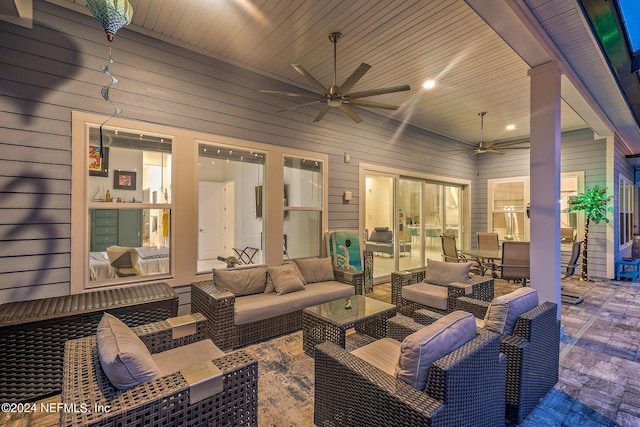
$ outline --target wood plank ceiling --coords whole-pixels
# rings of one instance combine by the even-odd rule
[[[372,97],[367,100],[403,105],[398,111],[374,110],[409,122],[416,126],[458,141],[475,145],[480,139],[479,111],[487,111],[484,136],[486,141],[523,139],[529,136],[529,88],[528,65],[462,0],[402,1],[337,0],[129,0],[135,12],[130,28],[259,72],[308,90],[314,90],[307,81],[290,66],[298,62],[326,87],[333,83],[333,45],[328,39],[329,32],[340,31],[344,36],[337,46],[337,80],[339,85],[363,61],[373,66],[353,89],[359,91],[404,84],[411,84],[411,91]],[[563,102],[562,130],[583,128],[588,125]],[[430,90],[422,89],[422,83],[428,79],[436,80],[436,87]],[[282,99],[280,105],[286,108],[297,104],[298,99]],[[77,6],[86,6],[86,0],[67,0]],[[506,124],[515,124],[516,130],[506,131]],[[313,114],[321,109],[317,106],[309,106]],[[256,92],[256,97],[273,96]]]

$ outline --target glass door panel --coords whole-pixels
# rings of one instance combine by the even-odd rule
[[[422,213],[422,182],[420,181],[400,178],[399,181],[399,187],[397,204],[399,213],[399,269],[401,270],[420,267],[424,265],[423,261],[424,239]]]
[[[443,186],[439,184],[429,183],[424,183],[424,220],[423,234],[425,237],[425,252],[424,261],[428,258],[437,260],[441,260],[441,241],[440,237],[443,230]]]
[[[365,182],[366,187],[365,208],[365,229],[366,239],[365,248],[374,253],[374,279],[389,275],[396,270],[396,260],[394,246],[394,188],[395,182],[394,177],[390,176],[367,174]]]

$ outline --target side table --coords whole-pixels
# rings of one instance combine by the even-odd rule
[[[616,280],[619,281],[623,278],[628,278],[634,281],[638,281],[640,272],[640,258],[633,259],[623,259],[615,261],[616,276]],[[632,267],[629,269],[625,268],[627,267]]]

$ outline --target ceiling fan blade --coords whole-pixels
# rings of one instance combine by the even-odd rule
[[[527,150],[531,147],[508,147],[498,146],[497,148],[501,150],[508,150],[523,149],[527,149]]]
[[[506,153],[493,149],[487,149],[485,152],[494,154],[503,155]]]
[[[292,64],[292,67],[308,80],[311,84],[323,94],[327,92],[327,88],[325,87],[319,82],[299,64]]]
[[[338,107],[353,120],[357,123],[363,122],[362,121],[362,120],[354,110],[352,109],[347,105],[343,103]]]
[[[295,93],[291,92],[287,92],[267,90],[259,90],[259,92],[274,95],[294,97],[308,98],[315,99],[322,99],[326,98],[323,95],[315,94]]]
[[[513,146],[514,145],[518,145],[528,143],[531,141],[527,140],[520,140],[522,141],[517,141],[507,142],[501,143],[497,141],[492,143],[487,146],[489,147],[500,148]]]
[[[371,67],[371,66],[363,62],[343,83],[340,87],[342,93],[347,93],[364,75]]]
[[[315,101],[298,105],[277,111],[278,113],[287,111],[291,111],[296,109],[308,106],[313,105],[324,102],[325,101],[318,100],[320,101]]]
[[[405,91],[410,90],[410,85],[400,85],[402,86],[397,86],[364,91],[348,94],[348,97],[351,99],[361,98],[366,97],[384,94]]]
[[[390,110],[397,110],[400,106],[394,105],[381,103],[362,100],[345,100],[345,103],[352,105],[363,107],[380,108]]]
[[[313,121],[315,122],[319,122],[321,120],[331,107],[327,104],[323,107],[323,108],[318,114]]]

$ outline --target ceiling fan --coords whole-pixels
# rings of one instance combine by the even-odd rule
[[[504,155],[503,150],[516,149],[529,149],[529,146],[520,146],[521,144],[525,144],[529,142],[528,140],[508,142],[501,143],[496,141],[488,143],[484,141],[484,117],[488,112],[481,112],[477,114],[481,117],[481,136],[480,141],[473,149],[473,155],[476,155],[486,153],[490,153],[500,155]]]
[[[316,104],[326,103],[313,121],[318,123],[331,108],[337,107],[357,123],[363,121],[351,107],[352,106],[397,110],[399,106],[363,100],[361,98],[410,90],[410,85],[405,85],[348,93],[352,88],[364,75],[372,67],[364,62],[344,81],[342,85],[337,85],[336,67],[337,49],[337,43],[342,37],[341,32],[331,32],[328,39],[334,44],[334,84],[326,88],[299,64],[292,64],[293,68],[304,77],[318,90],[319,94],[299,93],[265,90],[259,91],[268,94],[315,99],[314,101],[277,111],[281,112],[288,111]]]

